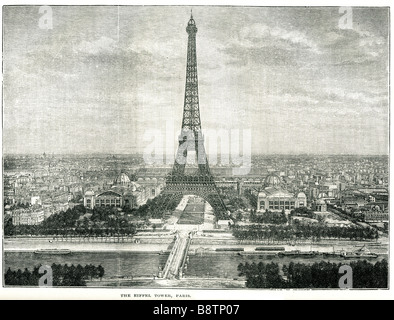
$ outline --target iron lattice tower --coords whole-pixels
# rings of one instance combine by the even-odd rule
[[[223,216],[227,210],[220,196],[211,173],[205,151],[203,135],[202,136],[201,125],[198,91],[197,60],[196,47],[196,38],[197,28],[192,14],[186,29],[188,36],[187,60],[186,73],[186,78],[182,127],[177,154],[172,171],[167,177],[164,193],[178,194],[193,194],[201,197],[208,201],[213,208],[218,219]],[[186,165],[188,164],[188,151],[190,157],[190,151],[194,151],[195,158],[191,161],[197,164],[197,168],[190,175],[185,172]]]

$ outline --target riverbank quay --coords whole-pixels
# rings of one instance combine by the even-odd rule
[[[48,237],[9,237],[4,239],[3,244],[4,251],[19,252],[29,252],[41,249],[67,249],[73,252],[106,251],[154,252],[159,253],[165,253],[170,251],[174,241],[174,235],[172,234],[155,236],[150,234],[127,239],[120,237],[67,239]],[[214,252],[226,248],[238,249],[247,253],[257,252],[256,248],[263,246],[268,248],[281,247],[286,251],[299,250],[304,251],[331,252],[341,250],[352,251],[356,248],[364,246],[379,254],[388,254],[388,238],[382,238],[377,241],[359,241],[347,240],[325,239],[318,242],[303,240],[296,243],[292,243],[275,241],[241,241],[236,239],[229,234],[213,237],[201,236],[194,236],[189,249],[189,254],[197,254],[201,252]]]

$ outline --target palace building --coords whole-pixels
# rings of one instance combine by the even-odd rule
[[[279,188],[271,187],[266,187],[263,191],[259,192],[258,196],[257,211],[265,211],[267,210],[272,211],[293,210],[293,209],[305,206],[307,202],[306,195],[302,192],[295,195]]]
[[[281,188],[281,180],[277,175],[271,174],[266,177],[265,182],[265,188],[258,193],[257,206],[257,211],[264,212],[267,210],[272,211],[292,210],[296,208],[302,207],[307,205],[307,199],[305,193],[301,192],[296,195],[285,190]]]
[[[155,197],[160,194],[161,190],[160,182],[155,179],[147,181],[141,181],[142,184],[131,181],[125,173],[121,173],[114,181],[114,185],[110,189],[98,192],[91,190],[87,191],[84,196],[84,206],[91,209],[95,207],[126,207],[133,208],[138,207],[146,203],[147,200]]]

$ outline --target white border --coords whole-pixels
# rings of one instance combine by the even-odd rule
[[[176,301],[175,294],[188,294],[192,297],[178,300],[286,300],[298,299],[317,300],[323,299],[332,300],[352,300],[356,299],[385,300],[393,298],[394,281],[390,271],[389,283],[391,290],[336,290],[332,289],[324,290],[284,290],[252,289],[230,290],[150,289],[118,288],[82,288],[78,289],[54,288],[2,288],[2,277],[0,277],[0,300],[34,299],[75,300],[81,299],[98,300],[108,299],[113,300],[144,300],[132,296],[136,294],[149,294],[153,297],[155,293],[160,294],[172,294]],[[153,1],[143,1],[139,0],[131,1],[91,0],[48,1],[44,2],[35,0],[3,0],[2,5],[108,5],[112,6],[119,5],[172,5],[195,6],[206,5],[229,6],[326,6],[391,7],[391,2],[387,0],[376,0],[372,1],[362,0],[321,1],[301,0],[269,0],[264,2],[253,0],[231,0],[226,2],[215,0],[194,1],[172,0],[163,2]],[[392,266],[393,251],[390,244],[390,266]],[[393,224],[390,222],[390,235],[393,235]],[[131,298],[122,298],[120,294],[129,294]],[[393,138],[391,130],[390,135],[390,151]],[[390,44],[392,23],[390,14]],[[390,169],[393,164],[390,152]],[[390,49],[390,68],[392,59],[392,53]],[[390,186],[394,184],[390,174]],[[393,90],[390,86],[390,98]],[[2,249],[0,255],[0,261],[2,261]],[[392,209],[392,202],[390,196],[390,206]],[[391,122],[391,103],[390,105],[390,118]],[[144,299],[149,300],[155,300],[154,298]],[[1,29],[1,41],[3,32]],[[390,84],[392,79],[390,72]],[[3,195],[1,190],[1,202]],[[2,172],[2,161],[0,167]],[[0,145],[2,149],[2,139]],[[2,220],[0,223],[2,229]]]

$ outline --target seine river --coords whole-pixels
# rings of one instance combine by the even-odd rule
[[[189,263],[185,275],[187,277],[199,277],[212,276],[217,277],[234,278],[238,277],[238,273],[237,268],[240,263],[253,263],[253,262],[257,263],[261,262],[266,263],[274,262],[280,264],[280,265],[289,264],[290,262],[311,264],[322,261],[338,263],[347,263],[353,260],[346,260],[342,258],[326,258],[320,257],[306,258],[282,257],[252,254],[254,255],[244,255],[240,256],[235,254],[225,254],[221,253],[219,254],[201,255],[189,256]],[[372,263],[374,263],[383,259],[387,259],[387,255],[382,255],[375,259],[368,260]]]
[[[146,276],[151,277],[158,274],[159,266],[164,266],[167,260],[168,254],[124,252],[121,251],[117,252],[76,252],[66,255],[54,255],[36,254],[33,252],[4,252],[4,264],[5,272],[9,267],[13,270],[28,268],[30,271],[37,265],[65,264],[77,266],[79,264],[83,266],[88,264],[92,264],[97,266],[101,264],[105,271],[105,277],[108,278],[125,276],[124,277]]]
[[[36,254],[32,252],[6,252],[4,254],[4,272],[10,267],[14,270],[27,268],[30,270],[39,264],[46,265],[57,264],[80,265],[92,264],[97,266],[101,264],[104,268],[106,278],[127,277],[152,277],[158,273],[159,267],[163,267],[167,261],[168,254],[124,252],[77,252],[66,255],[52,255]],[[312,263],[323,260],[337,263],[340,262],[344,263],[349,261],[342,258],[325,258],[321,257],[307,258],[293,258],[287,257],[281,258],[273,256],[253,255],[244,255],[240,256],[233,253],[213,253],[201,255],[199,254],[189,256],[189,260],[185,273],[185,277],[207,277],[238,278],[237,266],[241,263],[264,262],[269,262],[273,261],[282,265],[292,262]],[[379,258],[369,260],[373,263],[387,257],[387,255],[380,255]]]

